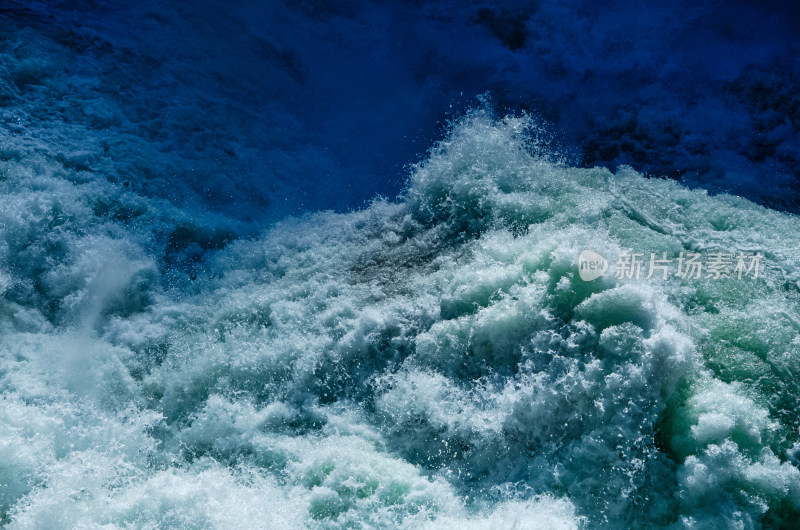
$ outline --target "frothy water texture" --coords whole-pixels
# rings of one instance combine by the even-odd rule
[[[800,517],[800,337],[800,220],[732,196],[711,196],[670,181],[644,178],[632,170],[575,169],[552,159],[537,143],[537,125],[528,117],[495,118],[487,110],[474,110],[452,125],[450,132],[412,171],[407,188],[397,200],[380,200],[351,213],[319,213],[280,222],[256,237],[234,239],[224,228],[107,180],[88,178],[79,166],[26,150],[2,163],[0,225],[0,522],[10,528],[351,528],[382,527],[431,528],[737,528],[788,527]],[[764,278],[716,280],[669,278],[622,282],[609,275],[586,283],[577,274],[577,256],[588,247],[614,262],[621,252],[762,252]],[[206,251],[201,265],[187,270],[167,266],[171,255]]]

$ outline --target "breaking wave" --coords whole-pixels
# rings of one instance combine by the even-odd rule
[[[240,239],[224,220],[197,216],[103,179],[91,179],[76,165],[26,150],[2,161],[0,232],[0,522],[10,528],[218,527],[223,528],[463,527],[601,528],[755,528],[785,525],[800,518],[800,260],[800,220],[727,195],[712,196],[669,181],[645,178],[631,170],[569,168],[542,150],[536,123],[526,116],[498,119],[482,109],[463,117],[413,170],[403,195],[348,213],[324,212],[279,222],[259,236]],[[609,275],[588,283],[578,277],[577,258],[583,249],[593,249],[613,262],[624,252],[760,252],[765,257],[761,279],[659,278],[626,282]]]

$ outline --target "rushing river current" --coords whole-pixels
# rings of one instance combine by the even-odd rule
[[[560,150],[540,120],[520,111],[504,116],[483,103],[454,117],[389,197],[329,210],[332,201],[373,193],[368,175],[379,163],[360,165],[355,190],[319,191],[342,184],[323,170],[343,167],[295,122],[285,107],[259,101],[263,130],[244,117],[254,102],[240,98],[261,73],[222,85],[213,68],[193,85],[182,80],[186,72],[157,53],[160,81],[146,77],[153,65],[128,54],[126,40],[107,29],[108,44],[88,30],[69,31],[69,24],[94,24],[64,7],[56,20],[36,1],[0,16],[0,117],[4,127],[0,144],[0,526],[11,529],[112,528],[477,528],[593,529],[664,528],[711,529],[796,528],[800,517],[800,218],[741,198],[642,175],[630,167],[581,167]],[[289,56],[264,48],[299,84],[305,75]],[[217,57],[219,72],[238,58],[224,50]],[[236,175],[261,175],[268,166],[275,180]],[[291,180],[318,171],[318,180]]]
[[[351,214],[322,213],[280,223],[259,236],[230,242],[190,277],[171,280],[159,273],[146,226],[171,228],[174,247],[202,228],[119,186],[66,179],[53,161],[7,161],[1,184],[6,203],[0,217],[3,241],[0,442],[0,507],[10,528],[99,527],[332,527],[349,526],[512,527],[515,520],[555,528],[663,525],[746,528],[795,520],[800,512],[799,421],[800,323],[800,219],[729,196],[711,196],[669,181],[644,178],[631,170],[575,169],[537,153],[530,120],[472,111],[414,169],[407,189],[397,201],[379,201]],[[581,280],[577,258],[588,248],[616,263],[625,252],[677,256],[682,252],[764,254],[759,273],[725,278],[662,275]]]

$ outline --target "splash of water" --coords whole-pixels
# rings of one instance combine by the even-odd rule
[[[218,227],[109,183],[62,178],[77,171],[33,156],[4,163],[0,217],[0,391],[0,521],[11,528],[105,527],[442,527],[628,528],[649,526],[756,528],[796,520],[800,512],[799,419],[800,327],[800,220],[731,196],[715,196],[623,170],[569,168],[545,156],[536,146],[536,125],[525,116],[497,119],[482,109],[465,116],[414,170],[402,197],[347,214],[321,213],[280,223],[258,237],[198,248],[203,264],[190,275],[170,270],[164,257],[215,236]],[[753,281],[676,278],[622,282],[609,275],[587,283],[577,275],[577,256],[588,247],[613,261],[628,250],[677,253],[684,250],[761,252],[765,257],[763,277]]]

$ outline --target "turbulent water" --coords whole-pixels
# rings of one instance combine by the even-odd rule
[[[477,109],[452,125],[449,135],[413,168],[404,194],[349,213],[321,213],[280,222],[259,236],[235,239],[225,222],[196,216],[86,171],[79,156],[57,158],[30,149],[6,150],[0,169],[0,294],[0,522],[7,528],[352,528],[382,527],[435,528],[730,528],[791,527],[800,517],[800,219],[728,195],[714,196],[633,172],[569,168],[542,150],[536,125],[526,116],[501,119]],[[579,279],[577,259],[584,248],[599,252],[613,264],[625,252],[759,252],[765,255],[760,277],[617,279],[611,274],[590,282]],[[196,255],[194,267],[179,266]]]

